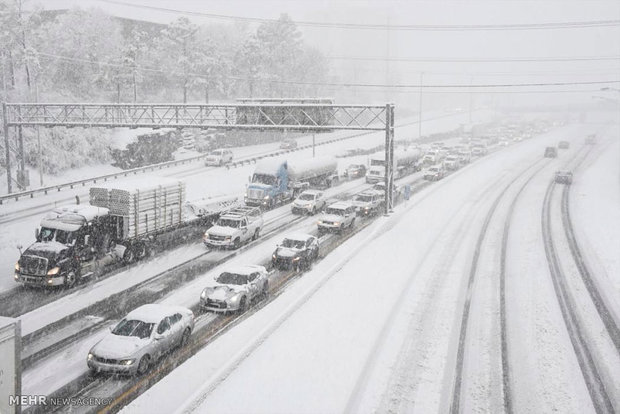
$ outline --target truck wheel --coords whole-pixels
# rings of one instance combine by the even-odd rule
[[[67,288],[71,288],[76,284],[77,280],[77,275],[75,271],[73,270],[69,270],[71,271],[68,271],[65,277],[65,287]]]
[[[252,240],[256,240],[260,237],[259,236],[260,229],[257,228],[254,233],[253,238],[252,236]]]
[[[129,264],[135,261],[135,253],[133,247],[134,246],[127,246],[123,255],[123,260],[125,264]]]
[[[233,243],[233,249],[237,250],[240,246],[240,239],[238,238],[236,238]]]
[[[146,244],[141,242],[136,245],[134,249],[135,250],[135,254],[136,260],[141,260],[146,257],[148,252],[147,249]]]

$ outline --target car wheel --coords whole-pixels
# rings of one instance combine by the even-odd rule
[[[315,215],[316,213],[316,206],[315,206],[312,208],[311,215]]]
[[[139,375],[143,375],[149,369],[150,363],[150,357],[147,353],[147,355],[145,355],[140,359],[139,364],[137,370],[137,374]]]
[[[268,294],[268,288],[269,290],[268,283],[269,282],[265,282],[263,286],[263,288],[261,292],[261,296],[263,299],[267,298]]]
[[[233,243],[233,249],[238,249],[240,246],[240,239],[238,238],[236,238]]]
[[[319,249],[317,248],[314,252],[313,256],[313,260],[317,261],[316,260],[318,259],[319,255]]]
[[[182,348],[186,346],[188,344],[191,333],[191,332],[190,328],[186,328],[182,335],[179,347]]]
[[[242,313],[246,311],[247,311],[248,307],[247,299],[244,295],[240,300],[239,305],[239,312]]]
[[[259,234],[260,230],[257,228],[254,233],[254,234],[252,238],[252,240],[257,240],[259,238]]]
[[[355,218],[353,218],[349,226],[349,228],[352,228],[353,227],[355,222]]]
[[[75,271],[73,270],[69,270],[71,271],[68,271],[65,277],[65,287],[69,289],[70,288],[71,288],[76,284],[77,280],[77,275]]]

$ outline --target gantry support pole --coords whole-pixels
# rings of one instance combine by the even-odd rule
[[[394,104],[386,104],[385,141],[385,215],[389,214],[393,208],[393,181],[394,159]]]
[[[5,148],[6,164],[5,166],[7,174],[7,194],[10,194],[12,191],[12,182],[11,173],[10,156],[9,133],[9,129],[7,115],[7,110],[6,103],[3,103],[3,125],[5,141]]]

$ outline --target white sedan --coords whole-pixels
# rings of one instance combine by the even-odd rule
[[[194,326],[194,313],[185,307],[156,304],[148,304],[140,307],[131,312],[124,318],[100,341],[91,348],[87,358],[87,364],[92,372],[113,372],[134,375],[140,375],[146,372],[150,366],[162,356],[177,346],[183,346],[187,344]]]

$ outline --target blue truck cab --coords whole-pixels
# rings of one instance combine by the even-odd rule
[[[289,190],[289,178],[287,161],[277,160],[264,160],[258,164],[248,184],[244,200],[246,205],[255,206],[260,206],[270,208],[277,204],[281,203],[292,198],[292,190]]]

